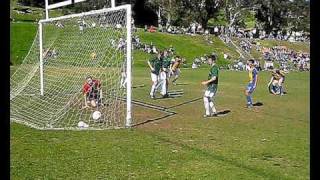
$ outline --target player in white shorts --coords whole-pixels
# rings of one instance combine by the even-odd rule
[[[156,90],[159,86],[159,77],[160,71],[162,64],[161,54],[159,52],[157,56],[158,57],[153,58],[148,61],[148,65],[151,71],[151,79],[153,83],[151,89],[150,94],[150,96],[153,100],[155,97],[155,92]]]

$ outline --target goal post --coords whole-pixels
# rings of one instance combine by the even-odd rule
[[[131,5],[126,7],[127,9],[127,14],[126,18],[127,24],[126,23],[127,29],[127,49],[127,63],[126,67],[127,67],[126,71],[127,75],[127,110],[126,123],[126,127],[130,127],[132,123],[131,121],[132,119],[132,115],[131,111],[132,107],[131,101],[132,99],[131,94],[132,96],[132,69],[131,71],[132,63],[132,57],[131,53],[132,49],[132,40],[131,29],[132,31],[131,24],[131,16],[132,18],[131,11]],[[112,3],[114,7],[114,0],[112,0],[113,3]]]
[[[38,129],[79,129],[79,123],[82,122],[88,125],[87,129],[103,129],[126,128],[132,126],[132,107],[131,103],[132,99],[132,47],[131,22],[132,16],[131,9],[131,5],[124,5],[114,7],[58,17],[39,20],[38,32],[34,43],[30,49],[30,53],[28,54],[23,62],[10,78],[10,94],[11,108],[10,119]],[[84,85],[88,76],[97,81],[101,82],[101,87],[97,88],[98,94],[91,96],[86,96],[83,92]],[[121,72],[125,70],[127,79],[126,89],[120,88],[120,82]],[[97,105],[88,108],[85,103],[84,98],[88,98],[89,102],[94,101]],[[100,111],[101,113],[99,120],[94,120],[91,114],[95,111]]]

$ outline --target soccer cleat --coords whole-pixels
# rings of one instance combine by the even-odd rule
[[[209,117],[211,116],[206,114],[202,116],[205,118]]]
[[[163,98],[168,98],[169,96],[170,95],[166,94],[161,97]]]
[[[150,96],[151,99],[155,99],[155,96],[153,95]]]
[[[246,108],[247,107],[249,109],[253,108],[253,105],[251,104],[247,104]]]

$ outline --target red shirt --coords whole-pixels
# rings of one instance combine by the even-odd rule
[[[90,93],[92,90],[93,87],[93,90],[99,88],[100,88],[101,84],[99,80],[92,80],[92,85],[91,85],[86,82],[85,83],[83,86],[83,93],[86,94]]]

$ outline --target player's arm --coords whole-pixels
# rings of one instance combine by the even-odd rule
[[[268,88],[270,86],[274,78],[272,77],[274,76],[272,76],[268,84]]]
[[[88,92],[85,86],[83,88],[83,94],[85,105],[86,108],[88,106],[87,102],[87,98]]]
[[[99,91],[101,88],[101,82],[98,80],[96,80],[96,86]]]
[[[204,81],[203,80],[202,85],[206,85],[216,80],[217,78],[218,77],[214,76],[212,78],[206,81]]]
[[[255,78],[256,78],[255,82],[254,87],[256,87],[258,79],[258,74],[257,73]]]
[[[154,71],[154,69],[151,64],[149,60],[148,63],[148,65],[151,70]]]

